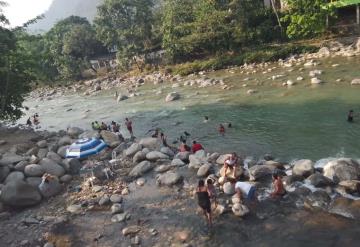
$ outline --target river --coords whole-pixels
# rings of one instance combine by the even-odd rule
[[[320,64],[313,67],[305,67],[302,63],[289,68],[281,67],[276,63],[255,72],[235,68],[206,73],[206,77],[223,79],[225,83],[233,87],[229,90],[223,90],[218,87],[199,88],[182,85],[173,89],[170,82],[155,86],[147,84],[137,91],[142,95],[117,103],[113,97],[114,91],[102,91],[98,96],[84,96],[80,94],[71,94],[44,101],[29,99],[24,104],[31,108],[19,122],[24,123],[29,115],[39,112],[42,127],[51,130],[59,130],[73,125],[89,129],[91,121],[120,121],[124,136],[128,135],[124,127],[124,118],[129,117],[133,120],[135,135],[143,137],[150,128],[158,127],[163,128],[170,144],[184,131],[190,132],[192,138],[202,143],[208,151],[229,152],[234,151],[249,156],[260,157],[266,153],[270,153],[279,160],[288,161],[301,158],[316,160],[323,158],[345,156],[359,159],[360,142],[358,138],[360,134],[360,86],[350,86],[351,79],[360,78],[360,57],[343,58],[338,57],[319,60]],[[318,77],[326,83],[319,85],[311,85],[309,71],[316,69],[324,71]],[[166,94],[173,91],[179,92],[183,98],[177,101],[165,103]],[[219,123],[232,122],[232,128],[226,130],[225,136],[218,135],[217,128]],[[351,108],[356,112],[354,124],[346,121],[347,113]],[[295,81],[296,85],[289,87],[281,86],[289,79]],[[251,95],[246,94],[250,88],[259,91]],[[283,74],[284,76],[274,80],[270,77]],[[209,122],[203,123],[204,115],[210,118]],[[299,76],[304,77],[302,81],[295,80]],[[155,94],[161,88],[162,94]]]

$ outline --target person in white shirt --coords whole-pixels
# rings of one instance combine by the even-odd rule
[[[252,184],[248,182],[242,182],[238,181],[235,185],[235,190],[237,195],[240,199],[243,198],[251,201],[255,201],[256,199],[256,187]]]

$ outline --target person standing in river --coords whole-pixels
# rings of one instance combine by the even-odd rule
[[[347,121],[349,122],[353,122],[354,115],[354,111],[352,110],[350,110],[347,117]]]
[[[225,126],[224,128],[223,124],[220,124],[218,129],[219,133],[223,136],[225,135]]]
[[[202,209],[206,219],[209,227],[212,227],[212,220],[211,205],[210,196],[208,190],[208,189],[205,185],[205,184],[204,180],[199,180],[197,189],[196,190],[197,198],[198,200],[198,204],[201,208]]]
[[[132,121],[127,118],[125,120],[125,124],[127,128],[127,129],[129,132],[132,138],[133,136],[133,132]]]

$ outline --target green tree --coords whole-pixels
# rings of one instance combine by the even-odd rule
[[[322,8],[330,1],[326,0],[286,0],[288,7],[288,11],[285,16],[281,20],[287,24],[286,33],[289,38],[308,38],[316,36],[325,32],[326,30],[326,20],[327,16],[334,16],[334,9],[330,8]]]
[[[134,62],[140,67],[136,58],[141,55],[146,54],[152,46],[151,38],[152,34],[152,27],[153,19],[152,10],[153,4],[152,0],[106,0],[103,4],[98,7],[98,14],[94,21],[98,38],[100,40],[109,48],[117,47],[118,51],[118,57],[121,63],[126,67],[134,57]]]

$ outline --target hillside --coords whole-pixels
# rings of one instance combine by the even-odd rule
[[[41,20],[37,23],[29,27],[29,30],[33,32],[40,32],[47,31],[58,21],[72,15],[75,15],[88,18],[91,22],[93,20],[96,14],[96,7],[105,0],[54,0],[49,9],[45,14],[45,18]]]

